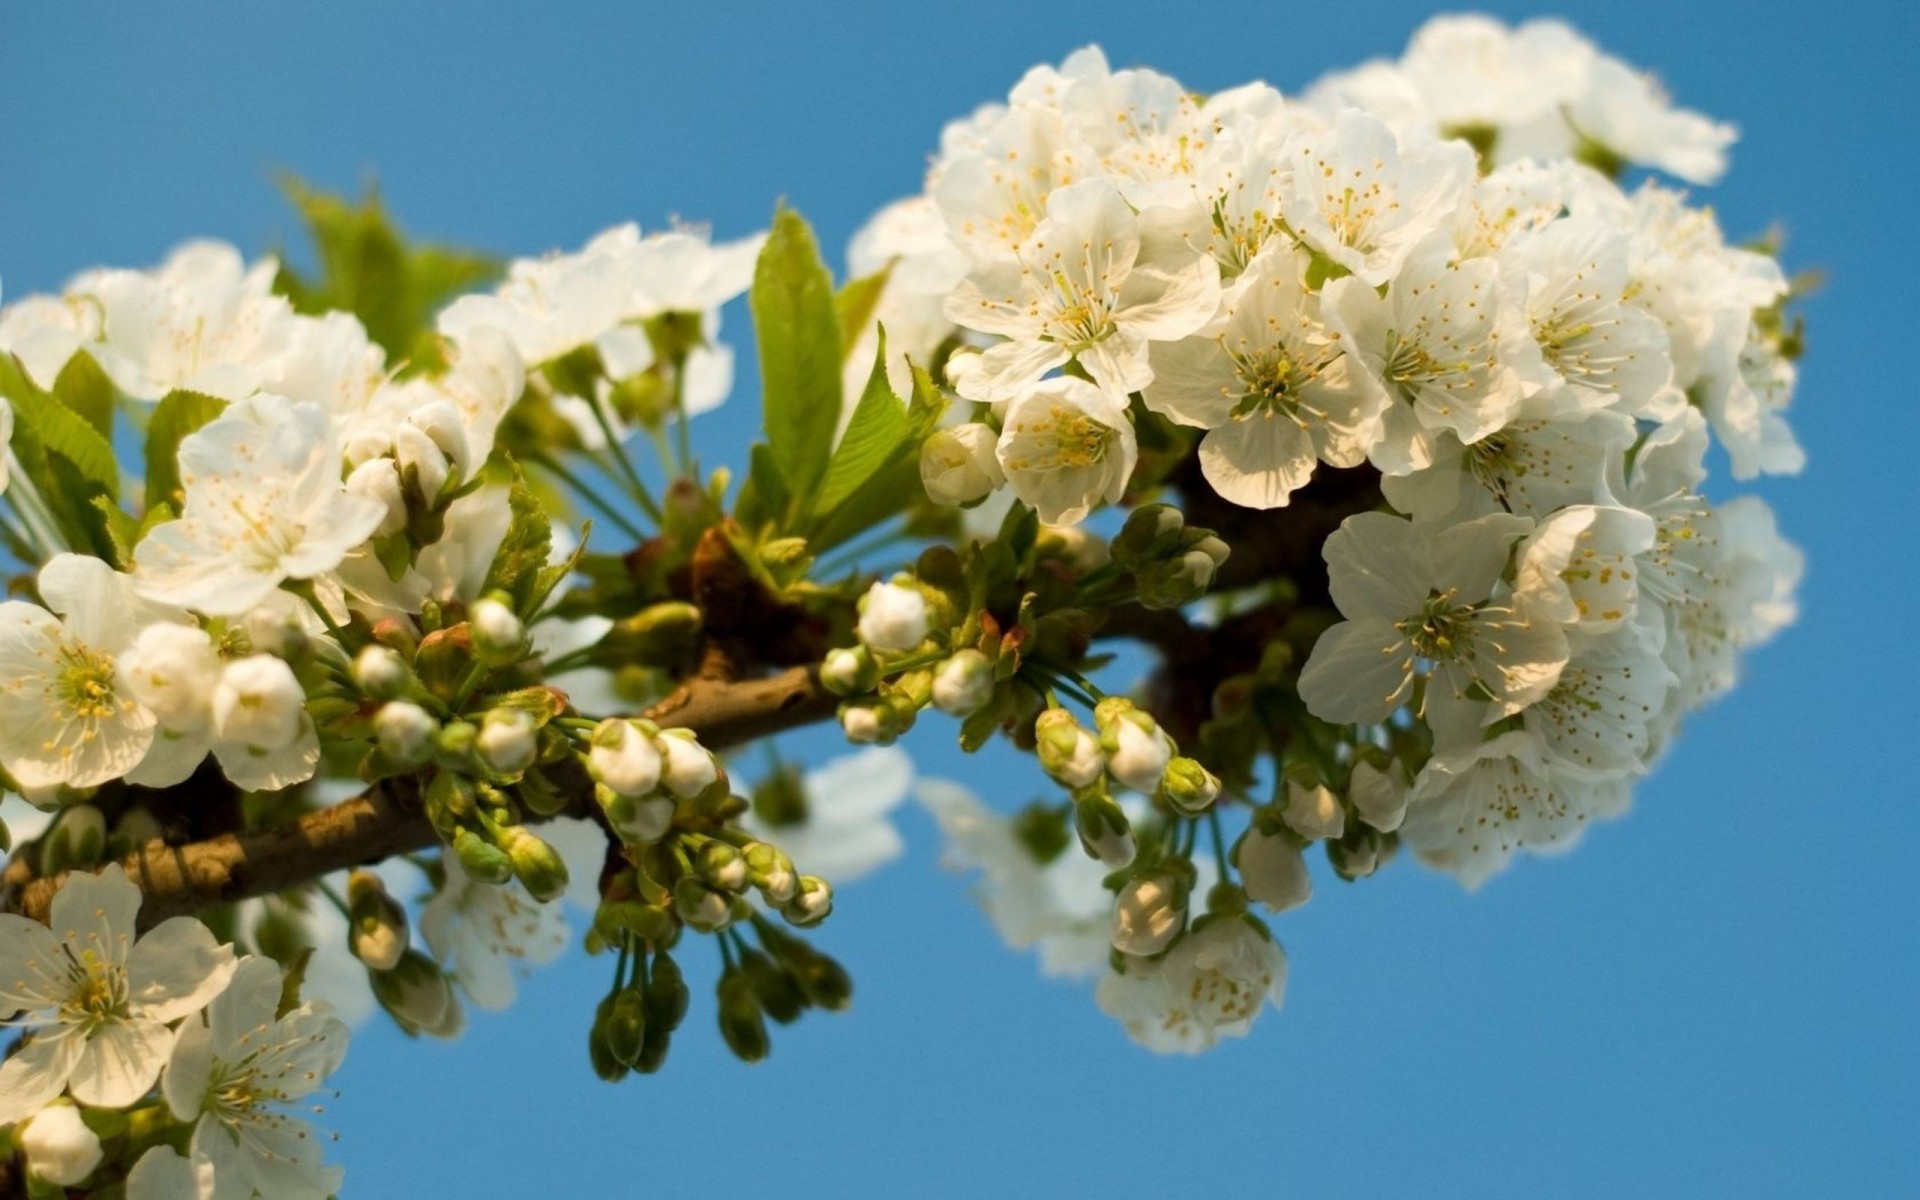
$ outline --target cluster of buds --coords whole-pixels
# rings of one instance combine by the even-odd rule
[[[351,439],[343,449],[350,470],[344,485],[348,491],[378,501],[387,511],[375,531],[375,545],[390,573],[405,569],[411,547],[431,545],[442,536],[447,505],[463,493],[475,464],[464,420],[452,401],[441,399],[414,408],[390,433],[368,430]]]
[[[848,698],[838,713],[846,738],[855,744],[890,745],[912,727],[920,711],[930,705],[963,717],[988,703],[995,683],[992,663],[979,651],[966,648],[953,651],[956,618],[963,608],[962,598],[903,573],[890,581],[875,582],[860,600],[855,646],[831,650],[821,665],[821,682],[830,692]]]
[[[1261,871],[1266,895],[1254,895],[1273,908],[1293,906],[1285,900],[1299,892],[1297,903],[1305,900],[1305,870],[1286,858],[1279,845],[1289,845],[1295,858],[1311,842],[1324,841],[1331,864],[1344,879],[1356,879],[1371,875],[1396,847],[1396,835],[1406,811],[1411,779],[1401,761],[1375,746],[1361,745],[1354,750],[1342,788],[1333,786],[1318,768],[1296,761],[1283,770],[1283,799],[1256,812],[1254,823],[1238,848],[1250,893],[1255,893],[1254,872]]]
[[[1148,609],[1177,609],[1203,597],[1230,551],[1226,543],[1210,531],[1186,525],[1181,510],[1166,504],[1151,504],[1134,510],[1110,545],[1111,562],[1134,579],[1136,600]]]
[[[1197,760],[1179,754],[1177,745],[1149,714],[1124,698],[1108,697],[1095,706],[1095,729],[1090,731],[1069,710],[1056,706],[1041,713],[1034,723],[1035,753],[1047,774],[1073,793],[1076,829],[1087,854],[1118,870],[1133,861],[1135,846],[1128,819],[1112,795],[1112,784],[1146,795],[1179,816],[1191,817],[1207,811],[1220,794],[1221,782]]]

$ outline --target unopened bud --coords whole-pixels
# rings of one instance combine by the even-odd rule
[[[952,428],[933,431],[922,445],[920,467],[922,483],[930,499],[941,505],[967,505],[983,499],[1007,481],[996,452],[998,436],[991,427],[981,423],[967,423]]]
[[[306,696],[289,663],[273,655],[257,654],[227,662],[212,694],[212,716],[217,737],[273,751],[291,745],[301,734]]]
[[[1405,816],[1410,785],[1404,765],[1397,759],[1369,747],[1358,754],[1352,769],[1349,786],[1349,796],[1361,820],[1379,832],[1393,832],[1399,828]]]
[[[366,460],[354,467],[345,481],[346,492],[377,501],[386,511],[372,533],[377,537],[389,536],[406,528],[408,509],[401,477],[393,459],[383,457]]]
[[[852,978],[838,961],[808,946],[805,953],[789,960],[795,979],[808,1002],[827,1011],[842,1011],[851,1002]]]
[[[613,718],[602,721],[593,732],[587,759],[588,770],[592,777],[617,795],[635,797],[649,796],[659,785],[663,762],[660,751],[650,737],[629,720]]]
[[[353,680],[363,694],[375,699],[388,700],[399,694],[409,680],[410,672],[406,662],[395,650],[383,645],[370,644],[355,657],[352,667]]]
[[[1165,949],[1185,926],[1185,890],[1173,875],[1157,872],[1130,879],[1116,898],[1112,915],[1110,941],[1114,949],[1126,954],[1144,957],[1154,955]]]
[[[61,1189],[80,1184],[98,1167],[103,1157],[100,1139],[84,1121],[78,1108],[65,1104],[54,1104],[39,1110],[18,1132],[18,1146],[25,1157],[28,1175]],[[33,1187],[23,1187],[21,1194],[41,1194]]]
[[[396,966],[409,945],[409,929],[405,910],[387,891],[378,876],[367,870],[356,870],[348,877],[349,945],[354,956],[374,970],[390,970]]]
[[[627,844],[658,842],[672,826],[676,810],[675,801],[660,795],[634,796],[620,794],[604,786],[596,788],[596,795],[614,832]]]
[[[1083,788],[1075,797],[1074,808],[1075,828],[1085,852],[1111,869],[1117,870],[1130,865],[1136,855],[1136,846],[1127,817],[1110,795],[1102,788]]]
[[[1207,810],[1218,797],[1221,787],[1220,780],[1194,759],[1181,756],[1171,760],[1162,779],[1160,793],[1178,812],[1191,816]]]
[[[677,962],[664,952],[655,954],[646,990],[646,1012],[649,1030],[671,1031],[679,1026],[689,1007],[690,993]]]
[[[792,897],[782,905],[781,911],[787,922],[800,927],[808,927],[823,921],[832,912],[833,896],[831,887],[823,878],[811,875],[798,876],[796,888]]]
[[[626,1077],[630,1069],[628,1063],[616,1052],[612,1035],[617,994],[604,997],[596,1007],[595,1016],[588,1033],[588,1051],[590,1064],[597,1077],[606,1082],[618,1082]],[[641,1034],[644,1040],[644,1026]]]
[[[644,1043],[646,1027],[645,993],[639,986],[628,986],[613,996],[605,1027],[605,1045],[616,1060],[629,1067],[638,1061]]]
[[[68,870],[92,868],[100,862],[106,847],[107,833],[105,819],[100,809],[88,803],[68,807],[61,811],[51,830],[42,840],[40,846],[40,875],[51,876]]]
[[[736,970],[722,976],[717,989],[719,1026],[724,1040],[731,1051],[744,1062],[753,1063],[765,1058],[770,1050],[770,1041],[765,1022],[750,979],[743,973]]]
[[[1382,838],[1376,830],[1364,824],[1357,823],[1342,838],[1326,843],[1329,860],[1343,879],[1354,880],[1369,876],[1377,870],[1381,860]]]
[[[526,631],[523,623],[508,604],[497,598],[489,597],[477,601],[470,611],[470,626],[476,655],[486,664],[497,667],[512,664],[526,655],[528,646]]]
[[[886,705],[869,703],[847,703],[840,706],[838,716],[847,740],[854,745],[890,745],[892,738]]]
[[[1052,708],[1040,714],[1035,723],[1036,751],[1042,767],[1053,779],[1069,788],[1084,788],[1098,780],[1105,771],[1105,761],[1096,739],[1079,724],[1071,712],[1063,708]]]
[[[662,785],[672,794],[682,799],[693,799],[705,793],[719,779],[719,767],[712,754],[700,745],[691,731],[676,729],[663,731],[654,741],[663,758]]]
[[[677,882],[674,889],[675,911],[686,924],[702,932],[715,932],[724,928],[730,922],[732,914],[732,897],[727,893],[715,889],[688,875]]]
[[[880,682],[880,670],[871,652],[865,645],[836,649],[828,652],[820,669],[821,685],[834,695],[849,696],[871,692]]]
[[[1286,804],[1282,814],[1285,823],[1307,840],[1338,839],[1345,830],[1345,815],[1337,796],[1318,779],[1304,774],[1289,772],[1286,781]]]
[[[913,649],[927,638],[929,630],[929,612],[925,595],[910,583],[876,582],[860,602],[861,614],[855,630],[861,642],[872,650],[901,652]]]
[[[1107,770],[1121,784],[1135,791],[1150,795],[1157,791],[1175,751],[1173,743],[1152,717],[1123,698],[1108,698],[1100,702],[1095,711],[1101,749],[1105,753]]]
[[[700,607],[684,601],[664,601],[650,606],[616,623],[606,636],[606,647],[611,655],[653,666],[668,667],[693,653],[703,628],[703,615]]]
[[[375,715],[373,723],[375,735],[383,752],[401,764],[412,765],[426,761],[433,754],[435,734],[439,731],[439,725],[421,706],[408,701],[392,700],[384,704]]]
[[[1112,539],[1110,550],[1113,561],[1129,571],[1158,558],[1175,544],[1184,526],[1184,517],[1180,510],[1168,504],[1149,504],[1136,509],[1130,513],[1120,533]]]
[[[695,857],[695,865],[702,878],[714,887],[727,892],[739,892],[749,885],[749,868],[744,858],[736,848],[724,842],[710,841],[702,845]]]
[[[766,1015],[779,1024],[789,1024],[800,1016],[807,1004],[806,998],[792,972],[767,954],[759,950],[747,949],[740,954],[739,969],[750,981],[755,998]]]
[[[426,509],[435,509],[451,474],[447,455],[423,432],[416,427],[402,424],[395,432],[393,439],[395,460],[402,479],[408,486],[412,502]]]
[[[1141,566],[1136,572],[1136,598],[1142,607],[1152,610],[1163,610],[1180,608],[1203,597],[1212,583],[1217,565],[1209,554],[1197,549],[1186,551],[1168,559]]]
[[[414,409],[407,415],[407,424],[424,432],[446,457],[458,479],[465,479],[471,468],[471,443],[466,433],[465,422],[459,409],[450,401],[438,400]]]
[[[749,882],[764,893],[768,901],[775,905],[783,905],[794,897],[798,887],[798,876],[789,857],[776,846],[756,841],[745,848],[744,857],[748,870]]]
[[[1263,830],[1257,819],[1235,847],[1234,856],[1248,896],[1276,914],[1303,905],[1311,895],[1311,879],[1303,856],[1295,839],[1285,832]]]
[[[256,653],[285,657],[293,653],[302,635],[283,612],[264,607],[259,607],[249,611],[242,620],[249,647]]]
[[[503,776],[517,775],[533,765],[538,753],[537,727],[532,715],[521,709],[498,707],[487,712],[476,738],[475,751],[480,761],[488,770]]]
[[[987,703],[993,694],[994,682],[992,665],[983,653],[974,648],[963,648],[944,661],[934,673],[931,688],[931,699],[934,706],[944,713],[959,717],[969,716]]]
[[[514,874],[534,899],[542,903],[553,901],[564,894],[569,882],[569,872],[564,860],[552,845],[520,826],[511,826],[501,831],[500,838],[513,866]]]
[[[513,877],[513,865],[511,857],[496,845],[466,828],[462,828],[456,834],[452,843],[452,848],[463,871],[477,881],[494,884],[503,884]]]
[[[453,1036],[459,1029],[459,1007],[447,977],[433,961],[415,950],[407,950],[392,969],[371,972],[369,977],[375,997],[405,1030],[440,1037]]]

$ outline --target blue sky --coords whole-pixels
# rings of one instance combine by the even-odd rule
[[[1824,268],[1830,284],[1807,308],[1812,343],[1796,414],[1810,469],[1762,489],[1811,560],[1800,624],[1751,661],[1744,687],[1696,720],[1623,821],[1596,830],[1571,857],[1522,863],[1474,896],[1403,863],[1359,887],[1322,876],[1314,903],[1280,923],[1294,972],[1286,1009],[1203,1060],[1158,1060],[1132,1047],[1079,989],[1048,982],[997,943],[957,878],[937,872],[934,830],[913,814],[904,862],[846,891],[822,941],[857,973],[854,1010],[779,1031],[772,1060],[750,1069],[729,1059],[698,1008],[662,1077],[607,1087],[588,1072],[583,1033],[605,971],[576,952],[532,981],[512,1015],[478,1019],[460,1044],[413,1044],[378,1026],[358,1038],[329,1111],[354,1197],[683,1192],[692,1187],[788,1186],[810,1195],[1086,1194],[1098,1189],[1321,1195],[1896,1195],[1920,1192],[1920,1034],[1920,884],[1911,859],[1920,835],[1910,754],[1916,541],[1914,355],[1916,10],[1893,2],[1797,7],[1716,0],[1681,7],[1629,1],[1559,9],[1610,50],[1662,74],[1681,101],[1744,127],[1730,176],[1709,198],[1735,234],[1785,223],[1790,266]],[[591,4],[182,2],[159,6],[10,5],[0,52],[0,277],[15,296],[97,263],[147,264],[184,236],[210,233],[267,251],[295,234],[270,179],[279,168],[346,190],[371,176],[412,231],[516,254],[575,244],[615,221],[709,220],[724,237],[758,228],[783,196],[838,247],[875,206],[914,189],[942,122],[1000,93],[1026,67],[1092,40],[1206,91],[1257,77],[1294,90],[1325,69],[1396,51],[1429,10],[1415,5],[1021,4]],[[1008,804],[1037,791],[1036,775],[1015,763],[963,761],[933,721],[911,743],[931,773],[953,773]],[[699,431],[711,459],[751,436],[752,405],[738,402]]]

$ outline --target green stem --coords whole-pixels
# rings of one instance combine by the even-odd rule
[[[622,513],[583,481],[553,458],[541,453],[526,454],[527,460],[554,475],[594,508],[603,514],[637,543],[647,541],[647,536]],[[649,513],[657,523],[661,519],[656,508]]]
[[[1209,828],[1221,882],[1226,882],[1231,875],[1222,824],[1217,809],[1209,808],[1207,814]]]

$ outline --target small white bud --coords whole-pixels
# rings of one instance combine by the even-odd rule
[[[1392,760],[1383,771],[1366,758],[1362,757],[1354,763],[1350,781],[1349,793],[1359,816],[1365,823],[1382,832],[1393,832],[1399,828],[1406,813],[1409,784],[1404,768],[1398,760]]]
[[[1042,713],[1035,723],[1036,749],[1042,766],[1053,779],[1069,788],[1087,787],[1101,777],[1105,770],[1105,760],[1097,741],[1066,709],[1056,708]]]
[[[876,651],[906,651],[917,647],[928,636],[929,618],[926,598],[917,588],[889,582],[876,582],[863,599],[861,615],[855,631],[861,642]]]
[[[1102,749],[1107,753],[1107,769],[1121,784],[1135,791],[1150,795],[1157,791],[1176,750],[1173,743],[1152,717],[1125,700],[1111,699],[1100,702],[1095,715],[1101,734]]]
[[[407,523],[407,504],[401,479],[393,459],[382,457],[368,460],[353,468],[344,484],[348,492],[375,500],[385,506],[387,511],[374,531],[375,536],[387,536],[403,530]]]
[[[489,711],[484,718],[475,743],[476,752],[481,762],[492,771],[505,775],[517,774],[532,766],[537,755],[537,731],[532,715],[519,709],[496,708]]]
[[[1287,825],[1309,840],[1339,838],[1345,831],[1345,816],[1337,796],[1323,784],[1306,785],[1296,778],[1289,778],[1286,785],[1287,801],[1282,817]]]
[[[471,449],[461,412],[450,402],[439,399],[414,410],[407,416],[407,424],[422,431],[445,456],[457,481],[464,481],[471,472]]]
[[[818,876],[804,875],[798,877],[794,893],[782,906],[782,914],[789,923],[802,927],[814,925],[825,919],[831,913],[833,897],[830,885]]]
[[[920,463],[922,482],[929,497],[937,504],[962,505],[981,500],[1007,481],[996,453],[998,435],[989,426],[979,423],[968,423],[953,428],[937,430],[923,442]]]
[[[403,476],[409,469],[415,473],[421,500],[430,505],[435,502],[450,476],[450,466],[444,453],[425,432],[411,425],[402,425],[394,434],[395,459]]]
[[[250,648],[255,652],[283,657],[287,655],[298,630],[283,612],[263,606],[250,610],[242,620]]]
[[[667,730],[654,740],[663,760],[662,783],[676,797],[690,799],[701,795],[718,779],[718,766],[711,753],[699,745],[693,734],[684,730]]]
[[[944,713],[959,717],[969,716],[987,703],[993,694],[994,684],[992,667],[985,655],[977,649],[968,648],[958,651],[941,664],[934,674],[931,691],[933,705]]]
[[[84,1122],[78,1109],[70,1105],[60,1104],[41,1109],[18,1133],[19,1145],[25,1155],[29,1173],[51,1184],[64,1187],[78,1185],[98,1167],[104,1156],[99,1138]]]
[[[216,736],[224,741],[241,743],[271,751],[287,747],[300,736],[306,696],[291,667],[282,659],[268,654],[257,654],[228,662],[212,694],[211,708]]]
[[[864,645],[850,648],[836,648],[827,653],[820,669],[821,686],[836,695],[848,696],[873,690],[879,680],[879,673],[870,651]]]
[[[518,659],[526,650],[527,640],[524,624],[508,605],[490,596],[479,600],[470,611],[470,627],[476,649],[484,660],[501,666]]]
[[[1112,915],[1110,942],[1115,949],[1127,954],[1144,957],[1156,954],[1168,946],[1184,926],[1185,910],[1182,904],[1177,882],[1170,875],[1154,873],[1134,878],[1124,886],[1116,899]]]
[[[880,744],[886,732],[878,708],[872,704],[848,704],[840,706],[839,717],[845,737],[850,743],[858,745]]]
[[[374,970],[389,970],[396,966],[409,946],[409,928],[404,908],[388,893],[377,875],[363,869],[353,871],[348,880],[348,899],[350,928],[349,947],[354,956]]]
[[[1256,826],[1248,830],[1237,850],[1237,862],[1247,895],[1275,914],[1303,905],[1311,895],[1311,880],[1304,857],[1294,842],[1283,833],[1264,833]]]
[[[376,737],[383,752],[397,761],[410,764],[424,761],[430,754],[439,726],[432,716],[419,705],[408,701],[394,700],[386,703],[375,713],[373,724]]]
[[[393,448],[391,436],[376,430],[368,429],[353,434],[344,442],[343,456],[349,467],[357,467],[365,462],[390,456]]]
[[[663,796],[624,796],[607,789],[600,789],[597,794],[610,825],[624,843],[649,843],[657,841],[671,828],[676,811],[674,800]]]
[[[176,732],[198,731],[209,721],[212,694],[221,674],[221,661],[207,632],[185,624],[163,623],[146,627],[117,662],[118,675],[131,695],[154,713],[161,725]]]
[[[406,685],[409,673],[406,662],[395,650],[383,645],[374,644],[366,647],[356,656],[352,666],[352,674],[356,685],[368,696],[381,699],[393,697]]]
[[[587,758],[588,769],[593,778],[620,796],[639,797],[651,794],[659,785],[663,764],[662,757],[654,742],[629,721],[622,719],[609,719],[601,722],[594,730]]]

